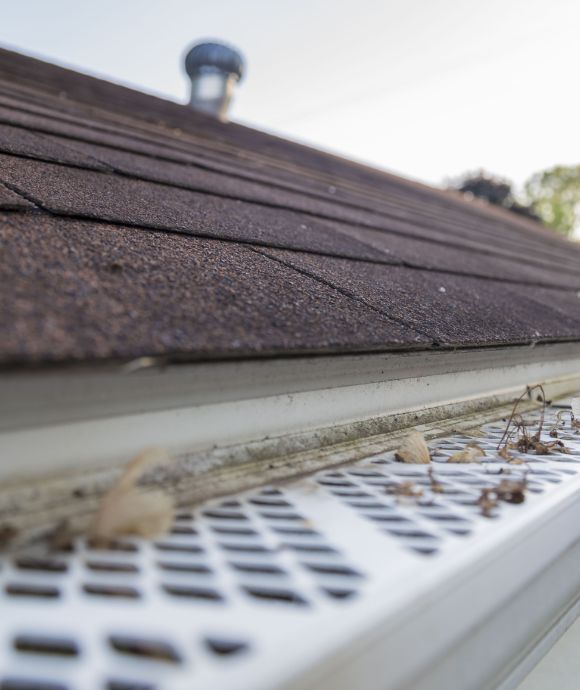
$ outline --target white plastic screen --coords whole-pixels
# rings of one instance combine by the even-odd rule
[[[70,552],[30,553],[2,558],[0,565],[0,689],[5,690],[63,690],[67,688],[106,688],[112,690],[178,688],[255,690],[278,687],[303,670],[315,667],[318,658],[355,633],[369,606],[394,606],[403,589],[426,577],[437,562],[459,551],[474,550],[486,535],[499,529],[516,513],[523,515],[546,495],[577,475],[580,461],[580,438],[564,415],[565,428],[557,433],[569,451],[543,455],[515,453],[525,464],[507,464],[495,452],[506,423],[486,424],[483,439],[458,435],[433,441],[432,477],[427,466],[397,463],[392,451],[290,483],[242,493],[177,513],[172,533],[154,542],[127,538],[108,551],[94,550],[80,539]],[[520,504],[500,503],[484,517],[478,499],[482,491],[507,478],[516,479],[527,476],[526,501]],[[488,454],[477,464],[449,464],[446,458],[475,440]],[[553,410],[546,414],[544,441],[554,441],[546,432],[559,423]],[[399,496],[404,482],[418,497]],[[440,488],[434,492],[433,476]]]

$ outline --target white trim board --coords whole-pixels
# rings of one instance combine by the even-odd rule
[[[124,366],[103,365],[90,368],[61,368],[0,373],[0,430],[36,426],[87,419],[262,398],[396,381],[426,380],[433,376],[466,373],[494,374],[495,379],[487,386],[484,376],[464,381],[465,390],[462,396],[485,394],[504,385],[502,373],[518,366],[518,373],[511,373],[507,385],[563,376],[580,373],[580,342],[530,346],[440,351],[263,359],[155,366],[155,361],[145,358]],[[428,397],[438,404],[447,399],[445,390],[432,392]],[[348,413],[343,419],[352,418]]]
[[[535,382],[560,381],[559,394],[578,388],[580,376],[580,343],[570,343],[520,348],[503,348],[466,351],[333,357],[321,357],[172,366],[164,369],[145,369],[126,374],[126,370],[79,370],[6,374],[0,378],[0,415],[4,427],[0,434],[0,481],[18,481],[46,473],[57,474],[87,468],[116,466],[145,445],[164,445],[172,454],[184,454],[216,447],[226,447],[269,438],[308,433],[315,434],[320,430],[417,410],[417,419],[430,407],[472,401],[492,395],[498,404],[521,392],[524,386]]]

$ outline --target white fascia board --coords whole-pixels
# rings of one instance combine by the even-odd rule
[[[268,399],[336,389],[352,392],[372,392],[373,386],[401,382],[418,384],[419,395],[408,394],[399,406],[438,404],[447,399],[484,395],[503,388],[580,373],[580,342],[540,345],[462,350],[354,355],[322,356],[180,364],[156,367],[146,358],[128,366],[104,366],[84,368],[8,371],[0,373],[0,430],[47,425],[63,422],[256,399]],[[358,418],[382,413],[386,402],[390,409],[397,409],[397,401],[383,398],[378,406],[376,402],[363,408]],[[356,418],[357,401],[346,396],[344,400],[344,412],[337,421]],[[469,374],[461,383],[453,380],[460,374]],[[445,382],[444,387],[435,387],[434,382]]]
[[[126,374],[126,369],[53,371],[1,375],[0,386],[0,481],[22,480],[50,467],[53,474],[77,470],[81,467],[112,467],[146,445],[164,445],[173,455],[303,433],[432,407],[494,396],[498,402],[505,401],[531,383],[564,380],[564,393],[579,384],[574,378],[580,376],[580,343],[568,343],[530,347],[437,352],[212,363],[139,370]]]

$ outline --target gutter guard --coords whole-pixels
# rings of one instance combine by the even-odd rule
[[[580,586],[580,437],[571,430],[559,434],[571,452],[522,456],[527,466],[508,465],[493,452],[506,424],[484,424],[484,438],[478,440],[488,454],[482,464],[452,465],[446,459],[473,439],[455,433],[432,441],[434,471],[446,493],[432,495],[426,466],[396,464],[391,451],[290,483],[266,486],[208,502],[178,515],[172,534],[154,543],[127,539],[114,551],[96,551],[80,539],[71,553],[15,555],[5,558],[1,568],[0,662],[3,687],[48,688],[137,687],[256,690],[486,690],[515,688],[546,635],[554,637],[561,619],[575,615]],[[486,518],[477,504],[478,492],[507,476],[516,477],[526,471],[529,490],[524,504],[503,504]],[[424,491],[421,501],[398,499],[389,488],[411,480]],[[546,425],[557,424],[554,410],[547,414]]]

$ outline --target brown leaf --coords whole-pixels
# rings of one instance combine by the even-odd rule
[[[143,474],[154,466],[167,463],[169,459],[164,449],[150,448],[143,451],[130,461],[123,475],[102,499],[91,533],[93,543],[104,546],[116,537],[131,535],[152,538],[168,530],[173,520],[174,509],[172,500],[168,495],[158,490],[148,490],[137,487],[137,483]]]
[[[451,431],[455,434],[473,438],[485,438],[486,434],[480,430],[475,428],[471,428],[469,429],[452,429]]]
[[[414,464],[428,464],[431,460],[428,447],[422,434],[414,430],[406,437],[400,447],[395,454],[396,461]]]
[[[453,454],[448,459],[448,463],[464,463],[481,462],[481,458],[486,455],[485,451],[479,445],[471,443],[467,445],[463,450]]]
[[[401,497],[414,498],[420,498],[423,494],[423,490],[412,481],[404,481],[400,483],[386,487],[386,493]]]
[[[69,520],[63,519],[53,526],[45,535],[46,542],[51,550],[64,551],[70,551],[73,549],[74,541],[74,536]]]
[[[492,517],[492,512],[498,505],[498,497],[494,490],[489,488],[483,488],[477,502],[481,510],[483,516],[488,517]]]
[[[515,480],[503,479],[496,488],[495,491],[500,500],[510,503],[518,504],[525,501],[526,480]]]
[[[507,445],[504,445],[498,452],[498,456],[508,462],[511,462],[512,458],[509,454],[509,450]]]

